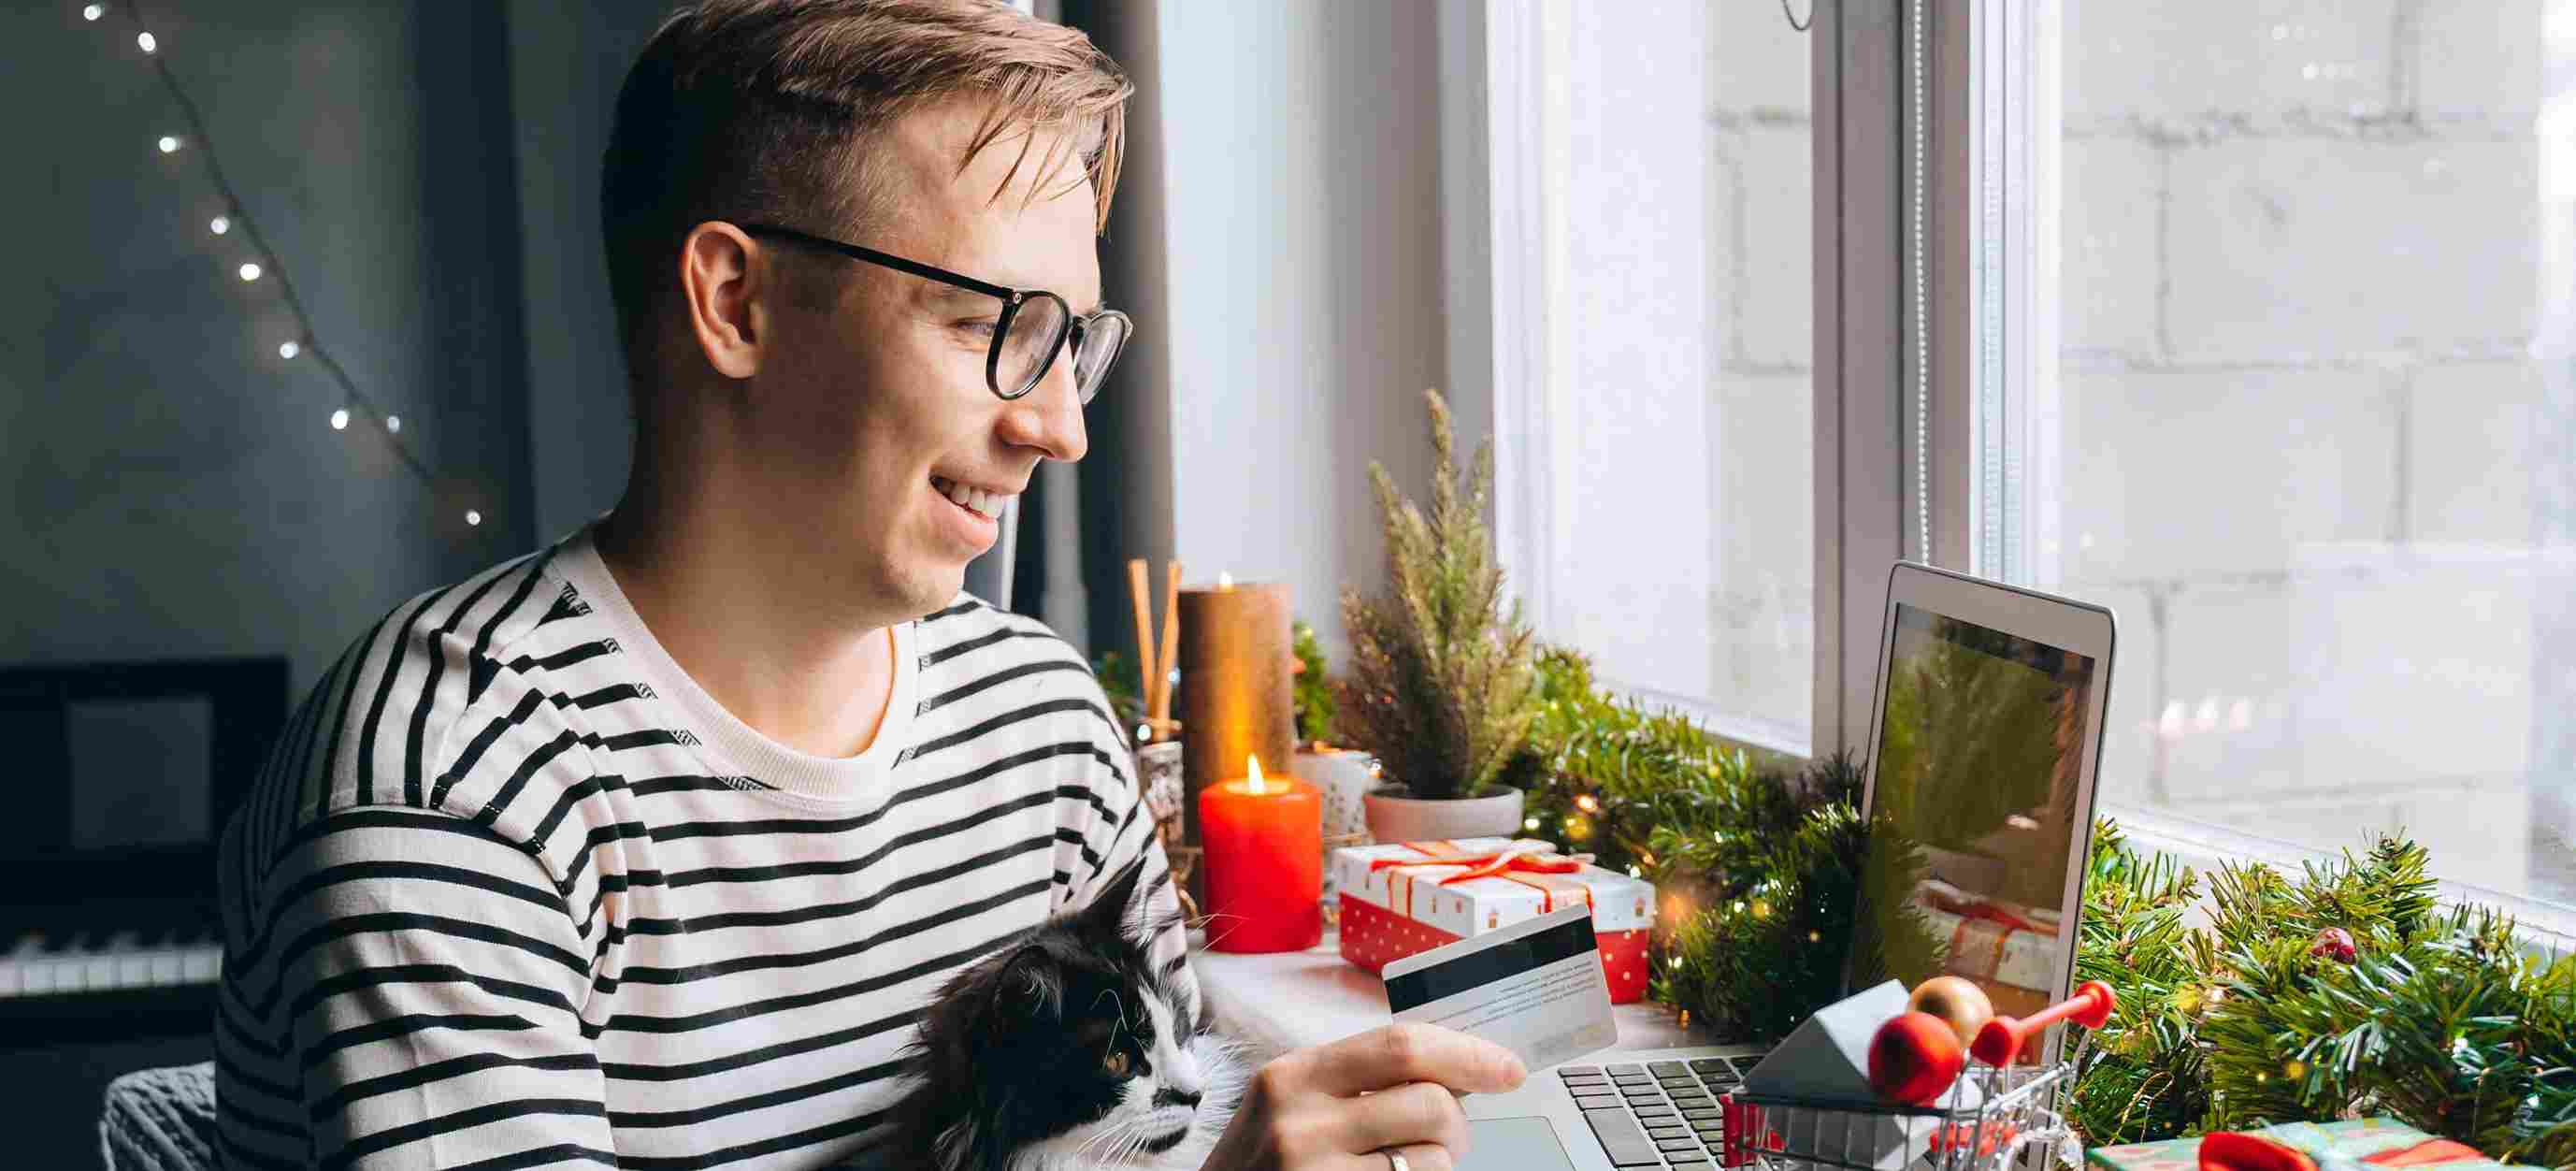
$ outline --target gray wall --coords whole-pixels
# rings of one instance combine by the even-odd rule
[[[118,18],[84,24],[74,5],[49,1],[0,8],[0,106],[20,112],[16,176],[0,193],[24,266],[0,290],[0,314],[23,325],[0,343],[0,458],[13,508],[0,527],[0,663],[286,652],[300,689],[369,623],[406,596],[503,558],[530,544],[523,353],[498,4],[241,1],[209,17],[169,5],[154,14],[165,57],[203,108],[244,201],[287,263],[322,335],[361,384],[405,418],[405,438],[453,481],[425,489],[364,426],[334,433],[326,421],[339,396],[308,357],[284,362],[274,348],[294,331],[273,279],[245,286],[232,271],[248,254],[242,234],[212,237],[205,224],[223,206],[200,169],[200,144],[164,157],[152,141],[183,123]],[[469,499],[487,518],[478,529],[462,522]]]
[[[607,141],[616,91],[631,61],[673,5],[665,0],[600,0],[572,5],[555,0],[511,0],[508,4],[508,70],[520,115],[514,129],[528,324],[528,432],[537,459],[533,472],[536,532],[547,539],[567,533],[613,505],[625,483],[631,455],[632,423],[603,255],[598,207],[600,158]]]

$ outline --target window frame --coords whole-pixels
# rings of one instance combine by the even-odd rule
[[[1895,25],[1887,19],[1844,21],[1832,0],[1818,0],[1808,31],[1814,182],[1815,594],[1814,669],[1809,743],[1799,745],[1772,726],[1682,695],[1624,686],[1634,698],[1685,713],[1732,742],[1794,762],[1865,738],[1886,564],[1898,551],[1898,475],[1881,463],[1844,457],[1845,451],[1877,451],[1895,440],[1901,419],[1892,399],[1840,393],[1843,384],[1894,386],[1900,305],[1893,295],[1896,259]],[[1544,389],[1549,361],[1550,252],[1565,229],[1551,211],[1540,166],[1550,118],[1544,55],[1562,44],[1563,5],[1451,2],[1439,8],[1443,87],[1442,172],[1448,292],[1447,369],[1454,385],[1491,387],[1466,410],[1488,409],[1497,467],[1492,516],[1498,555],[1526,612],[1543,619],[1557,602],[1543,567],[1555,565],[1553,484],[1562,474],[1542,441],[1555,425]],[[1831,227],[1850,215],[1872,217],[1886,228],[1851,246]],[[1887,103],[1840,101],[1846,66]],[[1864,631],[1863,646],[1843,647],[1845,628]],[[1844,304],[1844,286],[1879,292]],[[1856,49],[1844,45],[1847,26],[1865,30]],[[1838,363],[1845,353],[1870,355],[1846,372]],[[1854,172],[1849,208],[1837,176]],[[1859,127],[1837,125],[1846,108]]]
[[[1814,153],[1815,512],[1814,756],[1866,751],[1890,563],[1914,553],[1905,522],[1914,467],[1904,393],[1919,365],[1907,342],[1906,318],[1917,302],[1908,290],[1905,260],[1907,188],[1904,49],[1908,28],[1896,3],[1849,4],[1820,0],[1811,17],[1811,103],[1816,131]]]

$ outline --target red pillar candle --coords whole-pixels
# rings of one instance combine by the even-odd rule
[[[1203,788],[1198,803],[1203,849],[1201,867],[1205,880],[1208,947],[1217,951],[1254,953],[1305,950],[1321,942],[1321,797],[1317,788],[1292,778],[1264,778],[1256,757],[1247,758],[1248,776]]]

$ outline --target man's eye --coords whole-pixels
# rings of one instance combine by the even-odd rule
[[[978,340],[989,341],[993,335],[998,324],[997,319],[974,319],[957,322],[954,327],[958,330]]]

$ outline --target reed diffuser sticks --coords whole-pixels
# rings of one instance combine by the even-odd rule
[[[1178,728],[1170,713],[1179,637],[1177,607],[1182,565],[1177,559],[1166,563],[1161,624],[1157,638],[1146,559],[1130,559],[1128,567],[1136,629],[1140,678],[1139,698],[1143,722],[1151,739],[1169,739]]]

